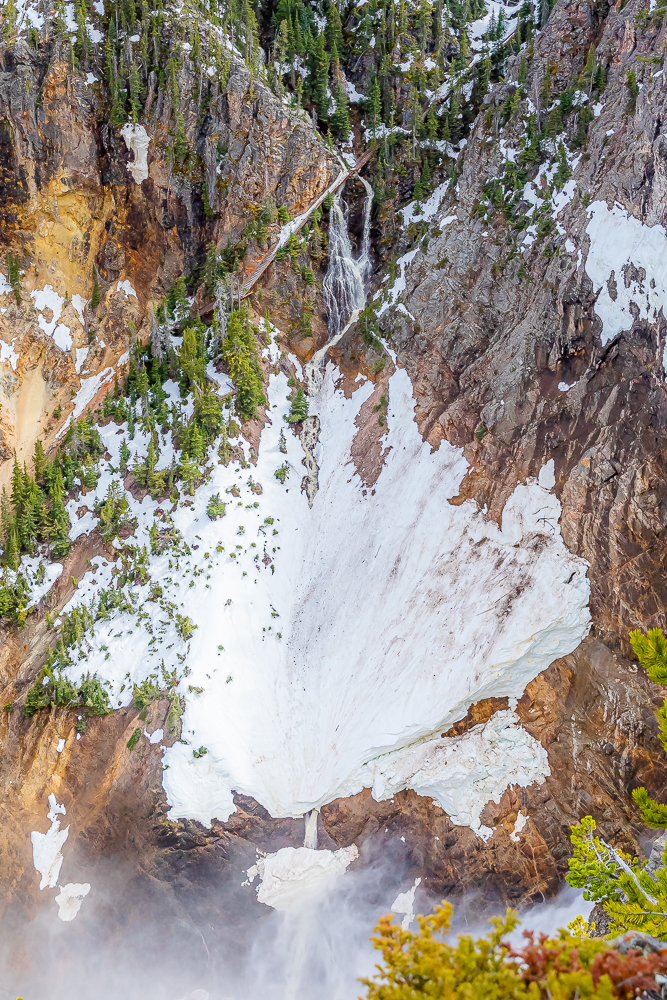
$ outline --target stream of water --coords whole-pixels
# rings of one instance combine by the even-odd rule
[[[349,326],[352,316],[359,313],[364,307],[366,299],[366,282],[371,268],[370,255],[370,229],[373,189],[365,178],[359,177],[367,192],[364,201],[361,245],[358,257],[354,258],[348,228],[348,212],[342,197],[345,185],[336,192],[330,212],[329,237],[329,263],[323,286],[323,290],[328,310],[328,328],[329,336],[327,345],[316,354],[313,361],[324,354]]]
[[[326,343],[315,353],[306,368],[306,378],[309,394],[315,394],[321,382],[321,366],[329,349],[337,343],[357,320],[366,303],[366,284],[371,269],[370,250],[370,233],[373,190],[369,182],[363,177],[358,177],[367,192],[364,200],[361,244],[358,257],[354,257],[348,229],[348,211],[342,196],[345,184],[336,192],[330,212],[328,269],[323,284],[323,290],[328,311],[328,338]]]

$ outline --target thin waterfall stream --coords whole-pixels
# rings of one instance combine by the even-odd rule
[[[361,244],[358,257],[354,257],[348,229],[348,213],[342,197],[345,184],[335,193],[330,212],[328,269],[323,284],[323,291],[328,310],[328,339],[325,345],[315,353],[306,368],[306,376],[311,394],[317,391],[321,378],[320,367],[328,350],[337,343],[357,320],[366,303],[366,284],[371,267],[370,252],[370,233],[373,190],[369,182],[360,175],[359,179],[365,188],[366,196],[364,200]]]

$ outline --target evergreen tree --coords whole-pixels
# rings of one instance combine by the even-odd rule
[[[226,337],[223,342],[221,354],[231,378],[236,388],[235,403],[236,412],[244,422],[253,418],[256,414],[257,406],[265,402],[262,386],[262,373],[252,329],[244,313],[234,309],[229,318]]]
[[[372,84],[368,100],[369,128],[372,132],[374,139],[377,128],[380,123],[381,109],[381,93],[377,77],[375,77]]]
[[[139,75],[137,65],[133,62],[129,82],[130,98],[131,118],[134,123],[138,122],[142,107],[143,87]]]
[[[438,138],[438,122],[434,104],[430,104],[425,123],[426,127],[426,133],[429,140],[432,144],[436,142]]]
[[[450,99],[449,120],[449,126],[452,144],[456,145],[461,138],[462,124],[459,119],[460,111],[460,97],[458,93],[454,93]]]
[[[667,941],[667,867],[660,867],[653,877],[645,870],[645,866],[621,851],[613,847],[597,835],[595,821],[589,816],[572,828],[573,857],[570,861],[570,872],[567,879],[571,885],[584,889],[584,897],[602,905],[613,921],[612,931],[638,929]],[[630,640],[635,654],[652,682],[667,686],[667,642],[661,629],[657,628],[644,633],[637,629],[630,633]],[[667,806],[652,799],[644,787],[633,790],[633,798],[641,811],[643,821],[650,827],[667,829]],[[659,724],[659,740],[667,752],[667,698],[655,714]],[[667,865],[667,849],[662,856],[663,865]]]
[[[326,39],[331,52],[335,46],[338,52],[342,53],[344,49],[344,44],[341,19],[336,3],[331,0],[327,8],[326,19],[327,17],[326,34]]]
[[[441,138],[446,142],[451,142],[451,137],[449,123],[449,115],[446,108],[445,108],[442,115],[441,133]]]
[[[340,138],[345,143],[350,135],[350,125],[347,96],[344,92],[340,82],[337,81],[334,92],[334,97],[336,104],[336,108],[331,121],[331,127],[335,135]]]
[[[422,188],[424,192],[429,192],[432,186],[432,176],[428,156],[425,156],[423,169],[420,177]]]
[[[327,95],[327,91],[329,72],[329,56],[325,47],[325,35],[323,31],[317,37],[313,59],[313,67],[311,89],[320,120],[327,121],[328,117],[329,99]]]
[[[33,460],[35,481],[39,483],[44,481],[44,477],[46,468],[46,458],[41,440],[38,439],[35,443]]]

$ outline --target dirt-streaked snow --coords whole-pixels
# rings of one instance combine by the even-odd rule
[[[349,457],[360,407],[373,391],[372,382],[360,383],[349,400],[337,386],[338,370],[330,365],[309,410],[320,417],[319,489],[311,509],[301,487],[304,450],[282,418],[289,408],[287,378],[282,372],[269,378],[270,425],[263,430],[256,467],[213,463],[210,480],[191,499],[184,495],[171,517],[191,548],[188,557],[168,553],[150,557],[150,572],[169,600],[198,626],[187,641],[178,636],[173,619],[149,599],[149,584],[135,588],[136,601],[148,623],[145,630],[129,612],[98,623],[84,662],[69,669],[72,676],[90,669],[109,682],[113,705],[129,704],[133,687],[165,662],[166,670],[187,666],[190,675],[178,685],[186,701],[182,739],[164,752],[164,784],[173,817],[226,820],[234,808],[232,790],[253,796],[275,816],[297,815],[370,786],[379,797],[390,787],[412,787],[432,796],[484,835],[478,816],[485,803],[511,783],[526,784],[547,774],[543,749],[511,719],[501,715],[468,740],[487,761],[471,758],[463,776],[453,774],[448,751],[431,754],[431,743],[481,697],[521,696],[527,682],[559,657],[573,650],[589,629],[587,565],[567,551],[559,534],[559,500],[535,481],[519,485],[507,501],[500,528],[471,501],[452,506],[468,466],[460,450],[444,442],[435,454],[421,439],[413,418],[415,405],[408,373],[399,369],[390,377],[386,462],[373,490],[366,491]],[[158,504],[147,496],[141,503],[126,495],[138,524],[132,544],[144,545]],[[112,423],[101,431],[115,469],[122,436]],[[227,504],[225,517],[211,522],[205,508],[214,492]],[[107,470],[85,502],[90,509],[114,477]],[[79,584],[81,594],[89,594],[100,571],[94,567]],[[148,438],[138,430],[130,450],[145,454]],[[273,474],[284,463],[288,470],[284,485]],[[554,480],[550,466],[541,478],[547,486]],[[86,531],[94,526],[94,517],[86,514]],[[74,531],[83,530],[72,509]],[[287,453],[279,449],[283,429]]]

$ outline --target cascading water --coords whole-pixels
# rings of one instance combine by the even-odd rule
[[[312,359],[316,365],[328,348],[334,344],[357,318],[366,301],[366,279],[371,268],[370,255],[370,230],[373,189],[365,178],[359,178],[367,191],[364,202],[362,236],[359,257],[354,258],[348,230],[348,221],[342,198],[343,187],[336,192],[330,212],[329,239],[329,258],[328,269],[323,284],[323,290],[328,310],[328,324],[329,338],[327,344]]]

